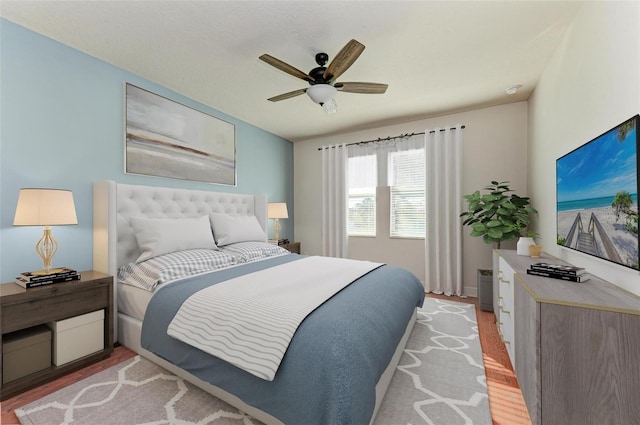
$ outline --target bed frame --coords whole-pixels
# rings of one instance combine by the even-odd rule
[[[94,224],[93,259],[93,269],[116,276],[119,267],[135,260],[140,254],[129,218],[134,216],[152,218],[181,218],[196,217],[215,212],[237,215],[254,215],[267,233],[267,196],[216,192],[174,188],[122,184],[111,181],[94,182],[93,217]],[[142,321],[119,312],[116,305],[114,309],[114,340],[224,401],[267,424],[282,424],[278,419],[245,403],[237,397],[194,376],[157,356],[141,347],[140,342]],[[376,406],[371,420],[372,424],[415,322],[416,311],[412,317],[391,361],[376,386]],[[117,284],[114,284],[114,300],[118,300]]]

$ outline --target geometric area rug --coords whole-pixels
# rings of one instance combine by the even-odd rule
[[[426,297],[424,307],[418,311],[418,319],[375,420],[375,425],[408,424],[491,424],[486,382],[474,305]],[[86,425],[171,424],[259,425],[257,420],[143,358],[138,356],[75,383],[16,410],[15,413],[23,425],[78,424]]]
[[[424,307],[418,311],[417,321],[393,377],[387,394],[376,417],[376,424],[492,424],[488,397],[485,372],[474,305],[426,297]]]

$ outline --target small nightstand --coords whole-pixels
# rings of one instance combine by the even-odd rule
[[[29,389],[35,387],[110,356],[113,350],[113,276],[93,271],[83,271],[80,280],[54,284],[30,289],[26,289],[14,283],[0,284],[0,347],[2,343],[2,335],[54,321],[62,320],[102,309],[104,310],[104,350],[82,357],[59,366],[52,365],[48,368],[3,384],[0,388],[0,400],[4,400]],[[2,364],[2,353],[0,349],[0,369]]]
[[[291,243],[284,244],[279,246],[285,249],[286,249],[292,253],[300,254],[300,242],[290,242]]]

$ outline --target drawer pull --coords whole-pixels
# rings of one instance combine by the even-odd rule
[[[509,314],[510,316],[511,312],[510,311],[504,310],[503,306],[500,306],[500,310],[502,313]]]
[[[509,345],[512,343],[509,341],[505,340],[503,335],[502,332],[499,332],[499,335],[502,342],[507,345]]]

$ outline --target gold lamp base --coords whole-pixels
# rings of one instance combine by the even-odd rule
[[[279,240],[280,233],[281,229],[281,226],[278,218],[275,218],[274,227],[275,239],[278,240]]]
[[[58,242],[54,239],[52,235],[50,226],[45,226],[42,238],[36,243],[35,248],[38,255],[42,258],[44,271],[51,271],[52,261],[53,257],[57,251],[59,246]]]

